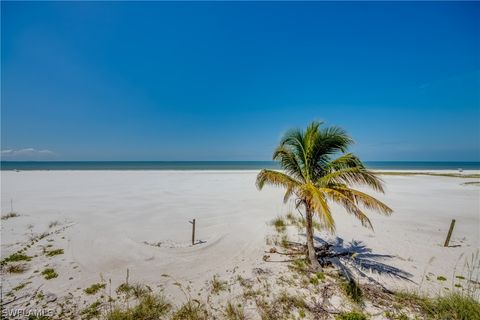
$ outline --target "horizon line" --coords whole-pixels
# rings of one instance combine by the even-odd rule
[[[166,163],[171,162],[278,162],[275,160],[0,160],[0,162],[162,162]],[[480,160],[362,160],[362,162],[435,162],[439,163],[450,162],[469,162],[480,163]]]

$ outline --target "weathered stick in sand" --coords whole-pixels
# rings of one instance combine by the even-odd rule
[[[452,219],[448,233],[446,240],[445,239],[444,247],[448,247],[451,236],[455,225],[456,220],[454,219]]]
[[[193,221],[189,221],[192,225],[192,245],[196,244],[195,243],[195,219],[191,220]]]

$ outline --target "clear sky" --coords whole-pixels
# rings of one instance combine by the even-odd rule
[[[366,3],[326,2],[282,3],[179,3],[149,2],[138,3],[112,2],[81,3],[65,2],[1,3],[1,125],[2,159],[107,160],[268,160],[282,133],[291,127],[303,126],[315,119],[345,128],[357,142],[353,150],[365,160],[480,160],[480,3],[415,2],[403,3],[384,2]]]

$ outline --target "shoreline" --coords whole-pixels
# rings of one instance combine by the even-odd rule
[[[141,168],[143,169],[28,169],[24,170],[14,169],[1,169],[0,172],[96,172],[101,171],[112,172],[165,172],[169,173],[182,172],[188,172],[227,173],[245,172],[250,173],[257,173],[264,168],[257,169],[147,169]],[[368,169],[371,171],[382,174],[396,173],[405,174],[428,174],[443,173],[463,175],[480,174],[480,169],[470,169],[461,171],[450,169],[420,169],[416,170],[412,169]],[[271,170],[281,171],[283,170],[272,168],[265,168]]]

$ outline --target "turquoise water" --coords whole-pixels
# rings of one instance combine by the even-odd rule
[[[253,170],[265,168],[279,169],[278,164],[271,161],[44,161],[40,162],[32,161],[1,161],[1,170]],[[372,169],[395,170],[456,170],[460,168],[467,170],[480,169],[480,162],[440,162],[396,161],[365,161],[366,166]]]

